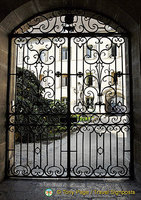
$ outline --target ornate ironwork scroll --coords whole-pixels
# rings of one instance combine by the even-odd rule
[[[21,177],[63,178],[67,177],[94,178],[106,178],[114,177],[121,178],[130,176],[130,77],[128,55],[128,39],[124,30],[112,21],[98,15],[76,10],[42,14],[30,20],[14,30],[11,36],[11,56],[9,73],[8,124],[8,140],[9,142],[7,151],[8,155],[8,176]]]

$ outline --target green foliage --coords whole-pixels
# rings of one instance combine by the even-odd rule
[[[58,100],[55,101],[47,99],[43,97],[44,88],[41,86],[40,82],[36,76],[30,71],[26,69],[18,68],[17,69],[16,90],[16,97],[15,122],[16,126],[15,127],[16,137],[18,142],[28,142],[26,141],[33,142],[41,139],[46,139],[52,137],[53,134],[57,135],[59,131],[60,132],[65,130],[65,128],[61,129],[57,127],[61,127],[60,124],[60,118],[62,113],[60,112],[66,113],[66,105],[62,103]],[[50,128],[50,124],[55,124],[54,129]],[[56,125],[57,128],[55,128]]]

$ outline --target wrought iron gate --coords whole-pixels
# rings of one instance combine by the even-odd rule
[[[87,13],[81,13],[77,14],[71,11],[60,15],[55,12],[51,14],[44,14],[34,18],[16,29],[10,36],[11,47],[9,75],[8,122],[7,141],[8,139],[7,156],[8,176],[33,177],[49,177],[53,178],[62,177],[98,178],[109,177],[130,177],[130,171],[130,91],[128,45],[128,40],[127,35],[124,30],[109,20],[106,25],[101,20],[107,20],[96,15],[92,16]]]

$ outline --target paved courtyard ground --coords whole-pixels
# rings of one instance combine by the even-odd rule
[[[74,200],[72,199],[80,200],[84,199],[85,200],[141,200],[141,185],[140,185],[133,181],[105,181],[107,180],[101,181],[95,181],[91,180],[87,181],[81,180],[50,180],[52,181],[46,180],[12,180],[8,179],[10,180],[5,180],[4,182],[0,183],[0,200],[48,200],[46,199],[55,200]],[[53,190],[53,195],[49,197],[45,195],[45,190],[49,188]],[[130,191],[130,193],[134,190],[135,194],[121,194],[117,192],[119,191]],[[95,193],[100,192],[103,191],[107,192],[107,194],[97,194]]]

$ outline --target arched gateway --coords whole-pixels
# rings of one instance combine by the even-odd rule
[[[17,177],[43,177],[48,178],[66,177],[95,178],[116,177],[118,178],[130,176],[130,95],[130,82],[128,40],[128,36],[126,32],[114,22],[102,16],[88,12],[80,11],[58,11],[37,16],[31,19],[14,30],[10,36],[10,50],[11,52],[9,66],[8,129],[7,133],[8,143],[7,156],[8,176]]]

